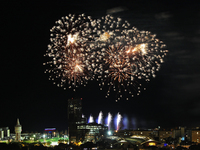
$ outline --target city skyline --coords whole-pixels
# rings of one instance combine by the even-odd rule
[[[125,1],[123,3],[111,1],[108,3],[102,1],[95,4],[91,1],[85,2],[74,1],[69,3],[65,2],[60,3],[58,2],[39,3],[33,2],[21,2],[3,3],[4,9],[4,13],[2,22],[3,35],[2,46],[3,76],[1,84],[2,94],[1,102],[2,106],[1,111],[3,115],[0,119],[0,127],[8,126],[13,132],[17,117],[23,126],[23,131],[41,131],[47,127],[54,127],[60,130],[67,129],[67,100],[73,97],[78,97],[82,98],[83,104],[83,114],[86,116],[92,115],[97,116],[100,111],[107,113],[117,114],[119,112],[123,115],[135,118],[138,122],[138,126],[142,125],[147,127],[160,126],[172,127],[177,126],[200,126],[200,120],[197,119],[200,117],[200,96],[199,91],[200,87],[199,52],[200,45],[199,44],[200,32],[199,23],[200,13],[197,9],[199,5],[191,2],[176,4],[168,2],[151,2],[145,1],[141,2],[137,1],[133,2]],[[89,82],[87,86],[78,88],[76,92],[59,88],[48,80],[48,75],[43,73],[47,67],[42,64],[48,60],[43,56],[49,43],[50,31],[55,21],[69,14],[80,14],[84,13],[94,18],[98,18],[106,15],[106,11],[116,7],[120,7],[124,10],[112,15],[118,16],[127,21],[140,30],[150,31],[153,33],[166,44],[169,51],[159,72],[156,72],[156,78],[151,78],[151,82],[142,84],[147,88],[141,94],[127,101],[123,100],[115,103],[115,95],[110,96],[107,100],[105,97],[106,91],[100,91],[97,83]]]

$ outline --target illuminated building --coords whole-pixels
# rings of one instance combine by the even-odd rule
[[[94,142],[94,143],[101,137],[107,133],[108,129],[108,127],[103,125],[104,124],[90,123],[86,124],[85,122],[85,124],[81,124],[77,125],[77,127],[79,139],[82,139],[82,141],[86,142],[90,141],[88,142]]]
[[[84,118],[82,118],[82,98],[73,98],[75,99],[71,98],[73,99],[68,99],[68,122],[69,126],[68,127],[69,137],[70,141],[74,141],[74,142],[79,140],[79,137],[77,135],[77,124],[84,123]]]
[[[154,131],[149,130],[151,131],[147,130],[134,130],[136,131],[132,131],[132,135],[138,135],[145,136],[149,137],[152,133]]]
[[[174,131],[173,136],[173,138],[178,139],[178,143],[182,143],[180,142],[185,140],[185,133],[186,135],[185,129],[186,131],[185,127],[179,127],[178,129],[174,129],[173,133]]]
[[[86,123],[87,119],[82,115],[82,98],[74,98],[76,99],[71,98],[73,99],[68,99],[68,115],[69,133],[69,137],[70,141],[78,142],[81,141],[90,141],[95,142],[99,137],[99,135],[101,135],[105,132],[107,132],[107,127],[103,126],[105,125],[94,123]]]
[[[113,135],[119,136],[122,137],[136,136],[141,137],[151,137],[152,134],[155,134],[153,130],[118,130],[116,133],[115,131]]]
[[[17,123],[15,127],[15,140],[17,141],[21,141],[21,136],[22,126],[20,124],[19,119],[17,119]]]
[[[143,145],[144,147],[157,146],[158,143],[159,142],[154,140],[150,139],[140,144]]]
[[[200,130],[198,129],[190,129],[192,130],[187,130],[186,138],[190,141],[192,142],[199,143],[200,143]]]
[[[114,135],[122,137],[126,137],[133,136],[147,138],[155,138],[157,140],[162,141],[160,142],[164,141],[165,138],[172,137],[174,136],[174,134],[172,130],[171,131],[161,130],[154,130],[148,129],[150,130],[120,130],[116,132],[115,131],[113,135]]]
[[[0,139],[3,139],[4,137],[4,132],[1,128],[0,130]]]
[[[179,127],[179,128],[174,130],[174,138],[178,138],[181,137],[181,138],[185,136],[185,127]]]
[[[0,128],[0,140],[8,139],[10,136],[10,129],[7,127],[2,127],[4,128]]]
[[[200,143],[200,130],[192,130],[191,135],[191,141],[193,142]]]
[[[47,138],[50,138],[57,137],[57,135],[56,128],[45,128],[45,133]]]
[[[165,139],[169,137],[173,137],[174,136],[174,132],[173,131],[169,131],[161,130],[157,133],[159,133],[159,139],[160,141],[164,141]]]

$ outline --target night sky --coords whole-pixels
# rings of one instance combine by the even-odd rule
[[[1,3],[1,75],[1,105],[0,110],[1,114],[0,121],[0,127],[8,126],[12,133],[18,117],[23,128],[23,132],[41,132],[47,127],[54,127],[60,130],[67,129],[67,100],[75,96],[82,97],[83,109],[83,113],[87,118],[91,114],[96,118],[101,110],[106,118],[108,111],[115,116],[119,111],[124,117],[128,117],[130,121],[128,128],[135,128],[140,127],[153,128],[158,126],[165,127],[188,126],[200,126],[200,24],[200,4],[187,1],[167,1],[129,0],[117,1],[113,0],[103,1],[96,1],[92,0],[82,1],[74,1],[61,0],[52,2],[48,1],[39,2],[33,1],[11,1]],[[164,59],[165,62],[161,65],[160,71],[156,73],[156,78],[152,78],[149,83],[143,83],[147,90],[142,92],[142,94],[128,101],[124,100],[116,103],[113,95],[107,99],[105,98],[106,92],[99,89],[95,82],[90,83],[84,88],[80,87],[76,93],[58,87],[48,80],[49,75],[44,73],[46,67],[42,64],[48,60],[43,56],[47,50],[47,46],[50,42],[50,28],[55,25],[55,21],[69,14],[80,14],[84,13],[95,19],[106,15],[106,11],[115,7],[120,7],[125,10],[112,15],[127,21],[140,30],[147,30],[153,33],[166,44],[169,51],[168,55]]]

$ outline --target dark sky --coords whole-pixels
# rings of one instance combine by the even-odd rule
[[[52,2],[48,1],[39,2],[33,1],[27,1],[5,2],[1,3],[1,74],[1,108],[0,127],[8,126],[12,133],[17,120],[15,119],[19,118],[23,128],[23,132],[30,131],[35,131],[42,132],[45,127],[55,127],[59,130],[67,129],[67,100],[74,96],[79,96],[83,98],[83,112],[87,118],[91,113],[94,117],[98,116],[99,111],[103,111],[105,117],[109,111],[115,116],[119,111],[123,116],[128,116],[129,120],[135,120],[134,125],[128,126],[133,128],[142,127],[156,127],[159,125],[163,127],[188,126],[200,126],[200,27],[200,17],[199,4],[194,2],[182,1],[181,3],[168,1],[128,0],[118,1],[113,0],[105,1],[96,1],[92,0],[82,1],[73,1],[61,0]],[[122,100],[116,104],[114,97],[107,99],[104,98],[105,92],[100,92],[95,83],[89,83],[87,87],[78,89],[77,93],[73,93],[69,90],[65,91],[52,84],[48,79],[48,74],[43,74],[46,67],[42,64],[47,61],[44,55],[49,43],[50,29],[58,19],[69,14],[79,14],[84,13],[95,18],[107,15],[105,10],[121,6],[126,10],[113,15],[128,21],[134,26],[140,30],[148,30],[157,35],[157,37],[166,43],[169,52],[162,65],[160,71],[156,73],[156,77],[146,84],[147,90],[142,92],[142,94],[129,101]]]

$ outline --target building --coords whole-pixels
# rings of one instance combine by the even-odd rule
[[[174,134],[173,130],[169,131],[171,130],[167,131],[169,130],[157,130],[150,129],[146,130],[119,130],[112,135],[114,135],[122,137],[137,136],[151,138],[155,139],[161,142],[166,141],[164,140],[170,137],[173,137],[174,135]]]
[[[0,140],[8,140],[6,139],[10,138],[10,129],[7,127],[4,127],[0,128]]]
[[[200,130],[192,130],[191,135],[191,141],[193,142],[200,143]]]
[[[100,135],[103,135],[106,131],[107,133],[107,127],[101,124],[93,123],[86,124],[87,119],[82,114],[82,98],[74,98],[76,99],[71,98],[73,99],[68,99],[68,122],[69,126],[68,130],[69,134],[69,140],[72,142],[77,142],[82,141],[82,142],[86,141],[90,141],[95,142],[99,139]]]
[[[179,127],[178,129],[174,129],[174,138],[181,138],[185,137],[185,127]]]
[[[78,124],[77,127],[78,132],[77,133],[78,138],[83,142],[91,142],[96,143],[100,138],[106,134],[107,134],[108,130],[108,127],[103,125],[104,124],[90,123],[84,123],[82,124]]]
[[[126,130],[117,130],[112,134],[115,136],[124,137],[128,136],[128,137],[133,135],[133,133],[134,135],[133,130],[129,130],[125,129]],[[135,133],[135,135],[136,135],[136,134]]]
[[[187,135],[186,136],[187,140],[192,142],[199,143],[200,143],[200,130],[198,129],[191,129],[186,131]]]
[[[82,118],[82,98],[71,98],[73,99],[68,99],[68,125],[69,123],[68,128],[68,132],[70,141],[74,141],[74,142],[79,140],[79,138],[77,136],[77,124],[84,123],[84,118]]]
[[[174,133],[171,129],[171,131],[169,130],[165,131],[167,130],[160,130],[158,131],[159,135],[159,141],[164,142],[165,140],[166,139],[170,137],[173,138],[174,137]]]
[[[46,138],[49,138],[58,137],[59,135],[58,131],[56,131],[56,128],[45,128],[45,132],[44,133],[46,134],[42,135]]]
[[[132,130],[132,135],[138,135],[150,137],[150,135],[154,132],[151,130],[134,130],[133,132]]]
[[[22,126],[20,124],[19,119],[17,119],[17,123],[15,127],[15,141],[19,142],[20,140],[21,142],[21,138]]]

